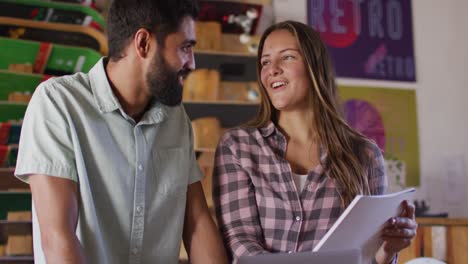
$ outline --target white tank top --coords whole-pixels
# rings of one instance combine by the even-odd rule
[[[294,181],[296,188],[299,194],[300,193],[301,193],[303,189],[307,179],[308,174],[297,174],[293,172],[292,173],[293,181]]]

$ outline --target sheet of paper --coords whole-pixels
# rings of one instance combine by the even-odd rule
[[[358,247],[362,252],[363,263],[370,263],[381,244],[381,231],[386,222],[392,217],[398,215],[401,211],[400,205],[403,200],[407,200],[412,201],[415,190],[413,187],[399,192],[385,195],[373,196],[364,196],[358,195],[351,203],[331,228],[312,251],[324,250],[328,251],[345,250]]]
[[[359,250],[353,249],[355,250],[344,250],[329,252],[331,251],[309,252],[300,252],[288,254],[289,253],[280,253],[264,254],[253,256],[245,256],[240,258],[237,262],[237,264],[282,264],[286,263],[297,264],[318,264],[322,263],[331,264],[362,264]]]

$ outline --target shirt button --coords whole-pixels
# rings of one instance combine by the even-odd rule
[[[301,217],[300,216],[296,216],[295,219],[296,221],[300,221],[301,219]]]
[[[138,252],[138,248],[134,248],[132,251],[132,252],[135,256]]]
[[[141,170],[139,171],[143,170],[143,167],[140,163],[138,166],[138,170]]]

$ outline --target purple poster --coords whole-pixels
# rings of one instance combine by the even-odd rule
[[[416,81],[413,41],[413,34],[411,4],[411,0],[307,0],[308,16],[308,24],[318,31],[328,48],[338,77],[359,78],[398,81]]]

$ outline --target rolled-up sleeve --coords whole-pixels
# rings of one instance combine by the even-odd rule
[[[368,177],[370,190],[372,195],[379,195],[387,193],[388,181],[387,176],[385,170],[385,162],[383,157],[382,152],[376,144],[372,144],[371,148],[368,151],[370,159],[370,163]],[[398,254],[393,258],[389,264],[398,264]]]
[[[378,195],[385,194],[387,190],[388,183],[387,176],[385,170],[384,159],[381,151],[377,145],[373,144],[368,150],[368,154],[370,161],[368,174],[368,178],[370,190],[372,195]]]
[[[235,257],[239,257],[245,255],[255,255],[267,252],[262,245],[263,241],[262,230],[259,221],[259,215],[255,195],[254,186],[248,174],[242,167],[236,154],[236,144],[228,132],[221,140],[217,148],[215,156],[215,165],[213,175],[213,199],[217,218],[223,237],[225,243],[229,252]]]

